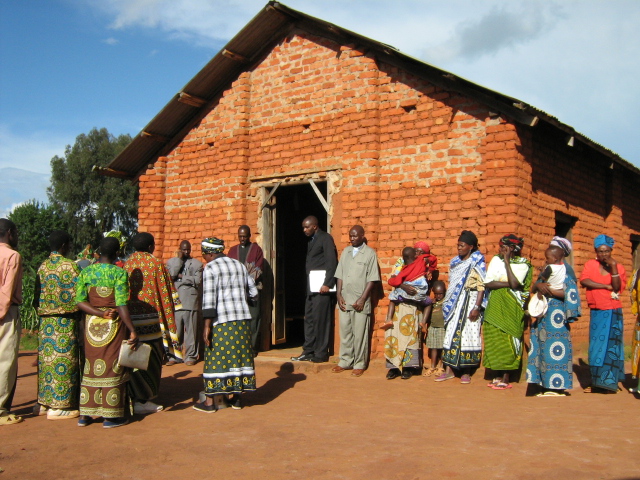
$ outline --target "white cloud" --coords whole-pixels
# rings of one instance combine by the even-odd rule
[[[50,174],[50,161],[55,155],[64,156],[66,146],[74,142],[74,138],[59,135],[51,132],[37,131],[25,133],[13,133],[7,125],[0,123],[0,167],[11,167],[24,169],[39,173]]]
[[[103,43],[113,46],[118,44],[120,42],[116,38],[110,37],[103,40]]]
[[[640,122],[640,87],[636,79],[640,77],[640,63],[633,60],[640,56],[640,30],[636,27],[640,14],[640,1],[628,0],[566,2],[534,0],[454,0],[446,1],[406,0],[395,2],[384,0],[285,0],[286,5],[397,48],[446,70],[539,107],[631,161],[639,164],[640,141],[632,127]],[[266,0],[106,0],[99,2],[84,1],[92,7],[101,9],[114,30],[141,28],[160,30],[169,39],[193,45],[217,48],[237,34],[266,4]]]

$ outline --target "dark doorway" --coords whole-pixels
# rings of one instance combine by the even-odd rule
[[[275,237],[276,277],[276,302],[282,302],[283,312],[281,309],[277,315],[284,317],[286,336],[286,341],[273,348],[291,348],[301,346],[304,340],[303,325],[306,285],[305,261],[308,240],[302,229],[302,222],[307,216],[312,215],[318,218],[319,227],[327,231],[327,213],[312,187],[309,183],[279,186],[275,194],[275,215],[276,233]],[[317,187],[325,199],[327,198],[327,182],[315,182]]]

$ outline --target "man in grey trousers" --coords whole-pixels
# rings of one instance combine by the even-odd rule
[[[180,249],[177,256],[170,259],[167,263],[167,269],[174,283],[181,305],[181,309],[176,305],[175,317],[178,336],[184,347],[184,358],[185,364],[191,366],[196,364],[199,352],[199,343],[197,338],[198,316],[200,301],[200,288],[202,277],[203,266],[201,262],[191,257],[191,243],[185,240],[180,243]],[[181,361],[175,358],[170,358],[165,365],[173,365]]]
[[[357,225],[350,228],[349,237],[351,245],[342,252],[335,274],[337,281],[337,299],[340,312],[340,359],[338,365],[332,369],[332,373],[341,373],[347,370],[353,370],[351,376],[360,377],[366,369],[369,350],[368,342],[371,311],[371,291],[376,282],[380,282],[380,277],[377,256],[374,250],[365,243],[363,226]]]

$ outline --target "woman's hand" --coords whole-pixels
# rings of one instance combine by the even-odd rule
[[[116,318],[118,314],[116,309],[108,309],[102,312],[102,318],[107,319],[111,319]]]
[[[473,322],[477,321],[479,317],[480,311],[478,306],[474,306],[468,316],[469,320],[473,321]]]
[[[506,263],[509,263],[512,253],[512,251],[510,247],[506,245],[500,245],[499,253],[500,251],[500,253],[503,257]]]
[[[133,351],[137,350],[139,341],[139,339],[136,333],[135,332],[131,332],[128,341],[127,339],[127,343]]]

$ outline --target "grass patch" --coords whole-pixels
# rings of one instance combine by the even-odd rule
[[[28,333],[24,332],[20,339],[20,344],[19,351],[32,351],[38,349],[38,333]]]

